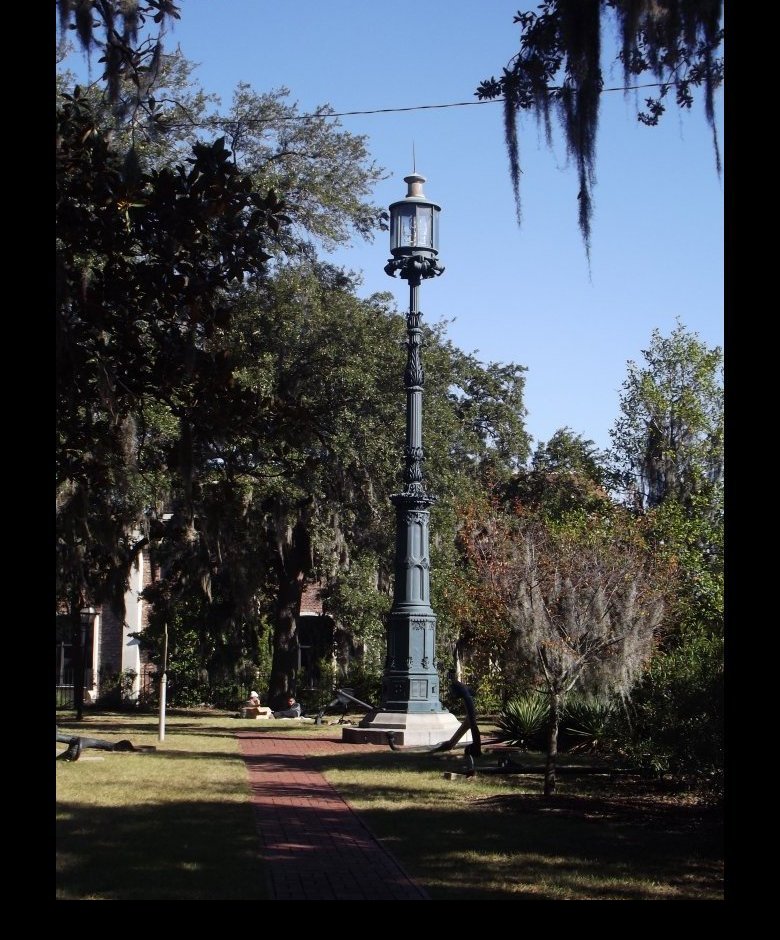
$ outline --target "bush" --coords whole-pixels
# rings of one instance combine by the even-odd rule
[[[559,738],[559,749],[575,752],[580,751],[591,753],[610,751],[614,749],[614,743],[617,732],[616,723],[618,712],[617,703],[613,700],[588,698],[578,695],[572,695],[567,700],[564,706]]]
[[[381,667],[373,668],[362,661],[358,660],[350,663],[348,670],[345,674],[339,687],[352,688],[351,694],[356,698],[374,707],[378,706],[381,702],[382,680],[382,674]]]
[[[545,749],[545,735],[549,714],[549,705],[542,693],[532,692],[526,695],[512,699],[505,704],[498,717],[499,737],[511,745],[527,749]]]
[[[118,710],[137,707],[140,702],[132,698],[134,684],[138,674],[133,669],[126,669],[121,672],[111,671],[101,669],[100,673],[98,703],[102,707],[114,710]]]
[[[506,701],[506,690],[503,676],[497,672],[493,672],[480,678],[476,684],[473,696],[476,710],[478,715],[495,714],[501,711]],[[458,711],[464,709],[461,702]]]
[[[621,749],[628,760],[639,769],[652,775],[671,774],[696,778],[718,788],[722,786],[724,766],[723,638],[700,635],[687,640],[677,649],[657,656],[643,680],[633,693],[628,716],[619,727]]]

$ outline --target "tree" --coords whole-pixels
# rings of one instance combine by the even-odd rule
[[[574,512],[583,518],[590,514],[605,515],[611,511],[612,505],[606,488],[609,476],[605,455],[598,451],[592,441],[584,439],[566,427],[556,431],[548,442],[540,442],[532,457],[530,467],[522,467],[514,475],[507,487],[505,499],[535,510],[552,523],[570,517]]]
[[[567,148],[576,165],[579,181],[579,226],[589,256],[599,108],[604,86],[602,70],[602,35],[609,27],[615,31],[619,45],[618,60],[622,65],[626,95],[639,77],[647,74],[657,80],[658,94],[645,100],[646,110],[637,115],[642,124],[655,125],[664,113],[670,90],[680,108],[691,108],[695,90],[702,87],[706,119],[712,129],[717,169],[721,170],[715,122],[714,96],[723,79],[723,60],[717,55],[723,41],[722,0],[543,0],[534,12],[518,12],[512,20],[522,28],[519,53],[505,67],[500,78],[492,77],[481,82],[476,92],[478,99],[503,98],[505,135],[517,213],[520,222],[520,165],[517,114],[527,111],[544,123],[549,144],[552,138],[551,113],[557,111]]]
[[[403,441],[403,384],[405,323],[386,294],[360,301],[350,280],[339,272],[305,262],[282,267],[264,283],[235,296],[229,345],[232,382],[222,390],[213,418],[208,396],[196,392],[199,404],[189,439],[190,497],[174,479],[167,505],[173,516],[164,529],[158,555],[165,560],[166,576],[146,592],[156,608],[148,639],[186,608],[186,621],[197,624],[210,673],[239,661],[258,641],[251,633],[264,621],[273,624],[274,658],[270,684],[272,700],[295,690],[297,663],[297,619],[304,585],[316,579],[326,584],[326,611],[335,619],[345,642],[376,639],[387,602],[392,570],[393,516],[389,495],[397,488]],[[435,532],[440,557],[452,537],[445,508],[484,462],[516,464],[528,454],[522,407],[523,370],[513,366],[483,366],[451,345],[438,329],[426,329],[427,352],[435,370],[429,373],[427,410],[432,430],[426,450],[431,479],[442,499],[443,520]],[[180,537],[184,507],[191,505],[196,524],[188,541]]]
[[[382,213],[366,199],[380,171],[369,161],[363,139],[339,130],[325,105],[316,121],[301,124],[283,89],[260,96],[242,84],[228,113],[205,115],[206,98],[192,85],[185,60],[163,53],[159,37],[142,38],[143,17],[162,25],[174,8],[164,3],[61,3],[65,23],[91,9],[95,19],[77,29],[84,48],[137,45],[135,56],[106,58],[106,94],[98,87],[61,96],[60,267],[58,378],[62,510],[58,525],[73,528],[73,552],[61,551],[63,589],[75,578],[77,551],[91,551],[93,533],[100,531],[104,566],[91,562],[90,581],[79,582],[93,603],[108,595],[109,580],[118,604],[132,553],[148,543],[165,574],[146,591],[155,608],[146,639],[152,646],[167,621],[181,656],[185,637],[214,682],[257,654],[270,622],[273,629],[272,697],[292,691],[297,661],[296,619],[306,580],[326,580],[334,616],[359,611],[360,600],[346,582],[354,558],[357,577],[375,564],[377,591],[365,600],[359,622],[380,609],[390,582],[392,517],[389,500],[401,462],[405,325],[385,294],[361,302],[349,276],[317,261],[317,248],[343,242],[353,230],[369,238],[382,223]],[[527,457],[521,366],[483,365],[448,343],[443,328],[425,328],[430,354],[428,470],[443,505],[487,464],[504,473]],[[99,453],[88,481],[81,454]],[[203,140],[204,126],[226,134],[215,142]],[[447,528],[436,537],[446,555]],[[391,375],[399,377],[395,394],[386,385]],[[188,164],[181,148],[195,144]]]
[[[656,659],[631,698],[631,727],[626,729],[624,747],[642,767],[707,777],[722,784],[723,755],[724,583],[724,417],[722,353],[719,347],[709,348],[679,323],[668,337],[655,330],[642,367],[631,361],[621,397],[621,413],[613,429],[613,465],[634,510],[643,515],[645,536],[654,554],[676,569],[675,591],[668,610],[667,626]]]
[[[603,484],[605,477],[603,459],[592,440],[587,440],[567,427],[557,429],[548,442],[539,442],[532,459],[532,468],[539,471],[582,473],[597,484]]]
[[[247,274],[261,275],[267,241],[282,219],[281,204],[273,193],[260,196],[229,158],[221,140],[211,145],[196,144],[189,162],[145,173],[114,150],[99,128],[92,106],[77,92],[64,98],[57,112],[57,183],[56,326],[58,595],[71,611],[74,643],[79,650],[79,611],[84,604],[108,601],[121,611],[128,568],[143,542],[133,532],[144,529],[144,510],[157,498],[136,465],[139,428],[147,425],[149,389],[163,402],[192,377],[196,335],[211,335],[228,316],[221,291]],[[218,383],[222,364],[219,356],[206,357],[205,373]]]
[[[71,30],[75,32],[84,51],[91,54],[95,49],[101,53],[100,61],[103,65],[103,77],[109,97],[119,115],[124,116],[141,108],[148,99],[148,95],[157,78],[163,47],[162,39],[169,22],[180,18],[178,6],[171,0],[57,0],[60,31]],[[134,87],[136,93],[122,100],[122,85]]]
[[[261,619],[256,602],[257,575],[242,582],[241,573],[263,567],[265,556],[249,550],[248,522],[262,526],[266,517],[248,514],[251,473],[268,479],[300,472],[299,451],[282,452],[297,431],[300,446],[312,429],[292,420],[285,439],[263,437],[269,421],[282,420],[257,377],[257,362],[268,361],[268,348],[248,316],[233,324],[242,287],[262,281],[272,254],[277,265],[295,252],[314,257],[307,233],[329,245],[346,239],[352,226],[368,236],[381,214],[363,198],[378,171],[369,163],[362,139],[341,131],[323,115],[310,132],[283,129],[294,108],[283,103],[284,91],[256,97],[243,85],[225,125],[235,149],[203,140],[200,125],[207,99],[191,82],[189,64],[180,56],[164,56],[160,35],[143,29],[179,16],[172,2],[61,2],[61,25],[75,30],[84,49],[103,52],[105,94],[100,87],[66,93],[63,79],[58,105],[58,586],[71,611],[78,650],[80,607],[106,600],[121,610],[128,568],[135,554],[149,543],[168,567],[168,583],[154,586],[159,616],[171,615],[186,590],[188,618],[199,618],[211,636],[200,652],[214,670],[256,648]],[[270,183],[287,185],[294,194],[286,217]],[[215,527],[210,499],[234,509]],[[342,171],[343,187],[324,184],[337,171]],[[348,282],[344,275],[327,275],[331,282]],[[283,238],[280,222],[296,232]],[[267,489],[260,504],[274,497]]]
[[[628,695],[650,661],[658,628],[662,620],[670,573],[648,553],[640,532],[626,514],[603,525],[551,527],[532,514],[521,512],[510,516],[494,514],[464,536],[484,597],[493,597],[494,629],[504,633],[503,651],[506,658],[513,655],[547,697],[549,708],[544,794],[555,793],[559,722],[567,695],[574,690],[590,698],[613,694]]]
[[[620,400],[620,415],[610,433],[613,443],[613,458],[625,490],[636,506],[653,509],[671,498],[683,507],[691,507],[698,497],[711,501],[710,511],[717,517],[723,474],[724,401],[722,351],[719,347],[709,348],[679,322],[668,338],[655,329],[649,348],[643,351],[644,368],[630,361]]]
[[[225,134],[236,162],[251,173],[258,188],[263,192],[269,188],[286,193],[286,210],[291,222],[280,234],[278,249],[288,258],[303,253],[313,260],[316,246],[328,251],[349,241],[353,234],[371,241],[377,230],[386,229],[387,212],[371,201],[374,185],[387,175],[369,156],[366,137],[348,132],[332,116],[334,108],[324,103],[303,121],[296,105],[288,102],[290,90],[283,86],[261,95],[245,83],[240,83],[235,90],[231,107],[224,113],[210,113],[205,125],[213,132]]]

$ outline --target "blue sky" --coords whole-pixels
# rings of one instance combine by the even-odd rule
[[[604,94],[601,110],[590,273],[577,224],[577,178],[559,139],[551,153],[533,119],[521,118],[523,225],[517,227],[505,148],[500,103],[340,118],[343,128],[366,137],[369,152],[391,177],[375,187],[375,202],[386,206],[405,195],[403,177],[411,171],[413,144],[418,171],[426,175],[425,194],[441,205],[441,258],[446,273],[422,286],[420,305],[426,321],[453,320],[447,331],[454,344],[485,361],[515,362],[527,366],[527,428],[537,443],[564,425],[607,448],[628,359],[640,360],[655,327],[668,335],[678,319],[710,346],[723,344],[723,181],[716,173],[711,134],[699,101],[685,114],[672,106],[656,129],[636,122],[636,98],[617,92]],[[218,93],[227,105],[237,82],[246,81],[261,93],[285,85],[303,113],[327,102],[338,112],[473,101],[478,82],[499,72],[517,50],[520,29],[511,22],[515,11],[535,7],[515,0],[429,0],[424,4],[365,0],[181,0],[182,17],[166,39],[199,65],[196,75],[206,90]],[[406,284],[382,272],[389,254],[385,232],[370,245],[360,241],[336,254],[334,261],[363,275],[362,294],[391,290],[402,310],[409,304]],[[623,84],[618,66],[605,74],[606,86]],[[718,98],[718,126],[723,149],[722,94]]]

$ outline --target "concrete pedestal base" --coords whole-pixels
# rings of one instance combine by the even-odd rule
[[[455,716],[448,712],[421,714],[387,712],[375,711],[367,715],[357,727],[345,727],[342,732],[342,740],[346,742],[372,744],[388,747],[387,731],[395,732],[394,742],[398,747],[426,745],[434,746],[450,740],[462,724]],[[466,731],[458,741],[458,745],[465,745],[472,742],[470,731]]]

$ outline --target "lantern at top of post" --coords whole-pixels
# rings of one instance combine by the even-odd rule
[[[394,257],[418,254],[431,257],[438,256],[438,221],[441,208],[436,204],[427,200],[423,192],[423,183],[427,180],[424,176],[414,173],[404,178],[409,188],[405,198],[390,205],[390,248]]]
[[[384,268],[386,272],[393,277],[398,270],[405,279],[434,276],[445,270],[437,262],[439,243],[439,217],[441,207],[427,199],[423,191],[424,176],[415,172],[403,178],[408,187],[406,198],[390,204],[390,250],[393,257]]]

